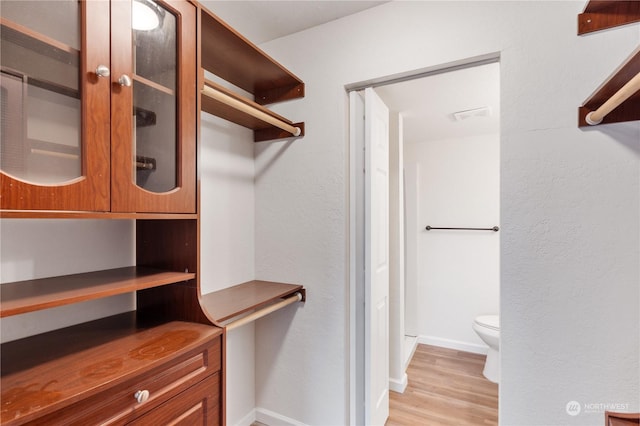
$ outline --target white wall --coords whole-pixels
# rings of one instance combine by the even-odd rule
[[[500,234],[490,231],[463,231],[425,230],[426,225],[437,227],[477,227],[490,228],[500,223],[500,139],[498,134],[453,139],[408,143],[405,147],[406,158],[418,164],[421,173],[417,193],[418,216],[417,239],[418,276],[417,285],[418,313],[414,327],[418,330],[419,342],[475,352],[486,352],[486,347],[471,327],[475,317],[484,314],[499,314],[499,270]]]
[[[255,279],[254,256],[254,226],[255,222],[254,203],[254,145],[251,131],[208,114],[201,113],[201,150],[200,154],[201,200],[201,287],[204,294]],[[251,424],[254,419],[255,395],[254,325],[250,324],[227,333],[226,345],[226,407],[227,425]]]
[[[256,359],[256,399],[259,406],[308,424],[343,424],[348,420],[347,369],[347,189],[347,84],[495,52],[501,54],[501,284],[502,348],[501,419],[503,425],[601,425],[603,413],[583,413],[574,418],[565,413],[566,402],[574,399],[583,403],[626,402],[638,412],[640,325],[638,314],[639,201],[638,123],[609,126],[586,131],[576,128],[577,107],[638,45],[638,23],[583,37],[576,36],[576,17],[586,2],[450,2],[393,2],[264,45],[265,50],[306,81],[306,99],[276,106],[282,115],[306,122],[307,136],[291,144],[278,142],[259,147],[257,160],[262,166],[278,156],[256,182],[256,275],[300,282],[308,288],[308,301],[292,322],[289,313],[280,313],[258,326],[257,347],[268,349],[269,356]]]

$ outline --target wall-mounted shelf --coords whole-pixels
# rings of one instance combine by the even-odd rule
[[[250,129],[254,130],[254,142],[260,141],[304,135],[304,123],[294,123],[262,106],[233,92],[214,82],[204,79],[205,87],[201,101],[202,110]],[[299,133],[295,135],[297,127]]]
[[[190,280],[195,278],[196,273],[164,271],[150,268],[138,267],[126,267],[114,269],[62,276],[7,283],[2,285],[0,312],[0,317],[6,317],[64,305],[86,301]]]
[[[640,2],[636,0],[629,1],[619,0],[611,0],[607,1],[591,0],[587,4],[583,12],[578,15],[578,35],[582,35],[588,33],[610,28],[635,22],[640,22]]]
[[[254,280],[201,296],[201,303],[203,307],[209,314],[217,325],[222,325],[227,321],[246,313],[265,308],[284,299],[299,293],[302,295],[301,301],[305,301],[306,297],[305,290],[302,285],[290,284],[275,282]]]
[[[254,141],[259,141],[304,136],[304,123],[295,123],[269,111],[263,105],[304,97],[304,83],[298,78],[205,8],[201,7],[200,11],[201,27],[200,48],[201,54],[200,59],[202,68],[237,87],[254,95],[254,101],[204,78],[202,71],[200,88],[203,92],[201,99],[201,107],[204,111],[254,130]],[[299,128],[299,132],[288,129],[288,125]],[[275,124],[272,119],[278,120]]]
[[[640,73],[640,46],[633,53],[583,104],[579,109],[579,127],[591,126],[586,119],[588,114],[595,111],[622,89],[625,85]],[[601,123],[605,124],[630,121],[640,120],[640,90],[636,92],[610,112],[604,116]]]

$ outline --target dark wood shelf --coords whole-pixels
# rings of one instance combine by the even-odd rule
[[[216,324],[220,324],[225,321],[245,313],[262,308],[298,292],[302,293],[304,302],[305,294],[304,289],[302,285],[265,281],[254,280],[221,290],[206,294],[201,297],[201,304],[203,308],[210,316]]]
[[[0,218],[7,219],[97,219],[120,220],[178,220],[190,220],[198,218],[198,214],[156,213],[123,213],[101,212],[77,211],[36,210],[0,210]]]
[[[3,284],[0,289],[0,318],[70,304],[171,284],[195,279],[196,273],[174,272],[142,267],[126,267],[121,268],[85,273],[23,281]]]
[[[297,77],[220,19],[205,8],[201,6],[201,64],[203,68],[234,85],[254,94],[255,102],[262,105],[304,97],[304,83]]]
[[[225,104],[204,94],[201,94],[201,104],[202,110],[208,113],[222,118],[247,128],[254,130],[254,141],[257,142],[274,139],[292,137],[291,134],[278,128],[267,122]],[[248,99],[210,80],[204,79],[205,85],[234,99],[251,108],[259,111],[269,116],[293,126],[301,128],[301,133],[298,137],[304,136],[304,123],[295,123]]]
[[[587,4],[583,12],[578,15],[578,35],[582,35],[588,33],[610,28],[635,22],[640,22],[640,1],[634,0],[630,1],[618,0],[590,0]]]
[[[585,119],[588,113],[596,110],[632,78],[640,72],[640,46],[631,55],[588,99],[584,101],[583,105],[579,107],[579,127],[595,127],[588,124]],[[605,116],[601,124],[606,124],[631,121],[640,120],[640,90],[630,97],[611,112]]]
[[[68,406],[87,395],[92,395],[106,388],[112,389],[122,383],[149,373],[154,377],[164,374],[161,367],[169,360],[188,355],[221,334],[221,329],[201,324],[181,322],[151,323],[140,323],[134,311],[6,343],[1,346],[1,397],[2,403],[1,424],[21,424]]]

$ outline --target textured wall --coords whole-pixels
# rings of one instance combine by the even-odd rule
[[[348,419],[347,362],[347,217],[348,111],[344,85],[494,52],[501,52],[501,132],[501,274],[502,352],[501,417],[503,425],[601,425],[603,413],[582,413],[574,418],[565,412],[566,402],[627,404],[638,411],[640,330],[638,313],[639,201],[638,122],[584,131],[576,128],[576,108],[638,45],[638,24],[583,37],[576,36],[576,18],[585,2],[392,2],[365,12],[268,43],[263,48],[307,82],[306,99],[276,106],[278,111],[293,119],[306,121],[307,135],[302,141],[264,144],[257,149],[256,208],[256,273],[259,277],[295,281],[307,285],[309,297],[305,307],[276,314],[256,325],[256,346],[265,356],[256,358],[256,397],[258,406],[308,424],[338,425]]]

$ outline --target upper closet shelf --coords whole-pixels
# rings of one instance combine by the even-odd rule
[[[201,23],[200,46],[202,69],[255,96],[252,100],[204,78],[204,72],[201,72],[201,110],[254,130],[254,141],[260,141],[291,137],[304,136],[304,124],[292,122],[266,109],[263,105],[304,97],[304,83],[297,77],[205,8],[201,7],[200,12]]]
[[[304,123],[294,123],[258,104],[235,93],[214,82],[204,79],[204,86],[202,90],[203,97],[201,102],[202,110],[253,130],[254,130],[254,142],[304,135]]]
[[[632,54],[579,108],[579,127],[622,122],[640,120],[640,46]]]
[[[610,28],[635,22],[640,22],[640,1],[635,0],[631,1],[615,0],[609,1],[593,0],[588,2],[583,13],[578,15],[578,35],[582,35],[588,33]]]

